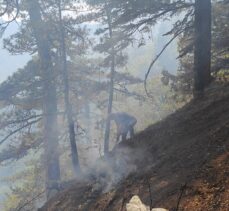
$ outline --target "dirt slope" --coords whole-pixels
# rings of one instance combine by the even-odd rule
[[[72,211],[76,210],[95,211],[118,211],[125,210],[125,205],[133,195],[137,194],[145,204],[154,207],[163,207],[175,211],[179,200],[179,210],[188,211],[229,211],[229,98],[229,84],[220,85],[214,84],[207,90],[205,99],[198,101],[193,101],[161,122],[150,127],[137,135],[133,139],[121,144],[111,153],[110,158],[111,175],[99,176],[105,178],[105,182],[101,185],[101,179],[90,177],[80,182],[75,181],[71,185],[71,187],[61,192],[41,209],[43,211]],[[104,189],[95,187],[98,183],[109,191],[104,194]],[[108,188],[109,178],[113,181],[112,185]],[[118,172],[116,179],[111,178]]]

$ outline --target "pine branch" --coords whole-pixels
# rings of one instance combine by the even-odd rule
[[[0,152],[0,164],[2,165],[3,161],[4,163],[7,161],[12,161],[17,160],[21,158],[26,156],[31,149],[35,149],[34,153],[38,152],[40,150],[40,146],[43,144],[43,139],[41,138],[39,138],[35,140],[33,139],[31,143],[31,140],[23,140],[22,143],[21,142],[19,146],[15,146],[11,145],[7,147],[9,148],[2,150],[4,151]]]
[[[20,127],[15,130],[11,132],[0,141],[0,146],[2,144],[9,138],[13,135],[25,128],[26,128],[40,121],[42,118],[39,118],[39,119],[32,121],[26,124],[21,127]]]
[[[9,3],[9,1],[6,1],[6,6],[2,13],[0,13],[0,17],[6,14],[8,9]]]
[[[19,14],[19,0],[17,0],[15,1],[16,13],[11,20],[5,22],[0,24],[0,34],[1,32],[0,36],[2,35],[10,24],[11,23],[15,21],[16,21],[17,18]],[[6,11],[3,11],[2,15],[3,15],[7,12],[9,4],[8,0],[7,2],[7,6],[5,10]],[[1,17],[1,13],[0,15]]]
[[[1,129],[4,127],[14,124],[17,124],[29,121],[29,120],[33,119],[44,116],[41,114],[39,115],[33,115],[24,119],[14,120],[16,121],[11,121],[7,122],[2,126],[0,128]]]

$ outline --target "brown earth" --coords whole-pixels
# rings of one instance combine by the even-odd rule
[[[133,139],[118,145],[109,156],[110,161],[109,166],[112,170],[112,175],[105,175],[105,182],[101,185],[101,180],[88,177],[82,181],[78,182],[73,182],[70,187],[62,191],[55,197],[48,202],[41,210],[44,211],[73,211],[77,210],[94,211],[125,211],[125,206],[133,195],[138,195],[145,204],[152,207],[162,207],[170,210],[189,211],[229,211],[229,119],[229,84],[219,85],[214,83],[206,92],[204,99],[200,100],[192,101],[184,107],[157,124],[151,126],[144,131],[136,135]],[[96,183],[107,188],[105,183],[109,183],[109,178],[118,172],[120,172],[118,181],[114,182],[105,194],[102,188],[95,188]],[[121,161],[125,162],[120,164],[120,158],[125,158]]]

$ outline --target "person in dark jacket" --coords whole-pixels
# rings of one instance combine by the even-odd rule
[[[117,129],[117,142],[118,142],[120,138],[120,136],[122,141],[126,140],[128,132],[130,133],[130,137],[133,137],[134,135],[134,126],[136,125],[137,121],[137,119],[135,117],[128,114],[124,112],[119,112],[117,113],[113,113],[108,116],[110,117],[108,117],[110,121],[112,120],[116,123]]]

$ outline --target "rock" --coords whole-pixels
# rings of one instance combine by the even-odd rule
[[[140,199],[137,195],[136,195],[132,197],[129,203],[127,203],[126,207],[127,211],[150,211],[150,210],[150,208],[148,206],[144,205]],[[161,208],[153,208],[151,211],[168,211],[167,209]]]
[[[127,211],[150,211],[149,207],[145,206],[141,201],[139,197],[136,195],[132,197],[130,201],[126,206]]]

